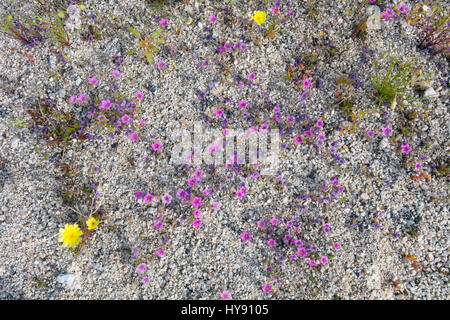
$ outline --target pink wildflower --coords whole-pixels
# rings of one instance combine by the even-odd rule
[[[144,196],[144,201],[145,203],[149,203],[152,202],[152,201],[154,197],[154,196],[149,193]]]
[[[167,27],[168,25],[168,19],[161,18],[159,21],[160,24],[162,28]]]
[[[116,69],[117,70],[113,70],[112,73],[112,75],[117,78],[119,78],[121,75],[120,71]]]
[[[415,168],[418,172],[419,171],[423,168],[423,166],[422,162],[418,161],[415,163]]]
[[[202,203],[202,198],[198,197],[194,197],[192,200],[192,202],[191,202],[194,207],[197,208],[201,207]]]
[[[137,101],[138,100],[142,100],[144,96],[144,94],[142,92],[138,91],[135,96],[136,96]]]
[[[164,61],[161,61],[157,62],[157,65],[160,70],[163,70],[164,69],[166,65]]]
[[[165,251],[163,249],[159,249],[154,253],[158,256],[161,257],[165,255]]]
[[[161,144],[157,141],[155,141],[152,145],[153,150],[155,151],[159,151],[161,148]]]
[[[215,24],[217,22],[217,18],[214,14],[210,16],[209,16],[208,20],[211,24]]]
[[[193,226],[196,228],[201,226],[202,222],[202,221],[201,219],[197,219],[193,222]]]
[[[241,237],[241,238],[244,243],[250,240],[252,240],[250,232],[246,231],[243,231],[243,232],[240,237]]]
[[[230,292],[229,292],[225,290],[220,294],[221,299],[224,300],[231,300],[231,297]]]
[[[144,273],[146,269],[146,265],[144,264],[139,264],[136,269],[136,273],[137,272],[140,274]]]
[[[138,139],[138,137],[137,133],[133,132],[130,134],[130,137],[131,141],[136,142]]]
[[[98,81],[95,76],[93,77],[88,78],[88,81],[90,85],[94,85],[98,83]]]
[[[266,293],[268,293],[272,290],[271,285],[266,283],[266,284],[263,285],[263,291]]]

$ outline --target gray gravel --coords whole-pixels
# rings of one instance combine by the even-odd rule
[[[437,168],[448,163],[449,141],[448,59],[417,50],[420,28],[401,21],[382,22],[382,29],[369,32],[366,41],[349,37],[357,19],[354,11],[363,1],[318,1],[314,16],[308,14],[307,1],[282,2],[282,16],[290,9],[296,14],[273,39],[256,39],[262,34],[256,24],[249,26],[247,21],[255,10],[271,11],[264,1],[233,1],[230,7],[215,1],[169,1],[162,8],[144,1],[101,2],[89,0],[83,2],[88,9],[73,12],[66,22],[72,45],[64,50],[66,64],[52,50],[51,42],[46,40],[31,49],[12,39],[0,36],[0,295],[0,299],[219,299],[223,290],[230,291],[232,299],[449,299],[448,270],[448,175],[437,172]],[[180,127],[190,129],[196,121],[208,116],[212,127],[221,128],[221,121],[215,120],[215,110],[227,96],[231,101],[223,108],[230,128],[248,128],[253,124],[242,118],[237,102],[247,100],[250,117],[258,120],[257,125],[273,116],[273,106],[279,104],[284,128],[286,115],[300,116],[304,112],[313,120],[323,118],[326,143],[318,150],[314,143],[293,144],[295,133],[281,135],[280,167],[277,176],[253,179],[218,166],[213,174],[206,165],[202,188],[214,187],[217,191],[203,200],[203,225],[196,230],[192,225],[192,207],[176,198],[176,190],[183,188],[195,169],[173,165],[171,151],[175,143],[171,133]],[[413,133],[405,137],[400,131],[406,115],[398,108],[394,112],[369,114],[360,119],[354,133],[340,132],[339,128],[350,124],[351,119],[338,108],[322,109],[336,102],[337,78],[355,72],[362,88],[351,88],[356,106],[373,105],[371,77],[381,72],[377,67],[389,46],[400,56],[418,58],[418,64],[433,72],[426,105],[431,110],[419,112]],[[139,89],[144,93],[140,116],[147,124],[139,133],[139,141],[134,143],[123,133],[111,138],[91,121],[86,130],[95,139],[82,141],[73,138],[65,145],[53,145],[31,126],[32,119],[27,110],[36,107],[38,100],[52,99],[61,110],[81,120],[99,100],[117,96],[132,98]],[[102,215],[100,226],[84,241],[77,254],[57,242],[58,229],[77,220],[76,210],[89,216],[91,201],[80,191],[82,187],[95,182]],[[307,257],[290,263],[288,257],[296,252],[293,247],[282,243],[284,224],[269,236],[257,228],[257,221],[272,218],[297,221],[301,231],[294,236],[318,248]],[[309,78],[314,85],[305,101],[300,100],[300,91],[283,78],[297,56],[320,53]],[[165,40],[150,66],[140,51],[125,56],[137,43],[137,38],[127,30],[128,25],[146,35],[160,27],[156,17],[168,18],[169,24],[162,34]],[[319,203],[322,183],[330,186],[333,176],[346,188],[329,206]],[[245,42],[247,48],[222,57],[223,62],[216,64],[218,44]],[[113,55],[124,57],[117,91],[112,85]],[[254,87],[239,88],[233,76],[238,75],[247,83],[247,73],[257,73]],[[101,30],[102,39],[88,42],[83,39],[91,23]],[[414,162],[422,156],[427,178],[415,181]],[[150,206],[134,199],[137,189],[157,196]],[[330,259],[327,265],[314,268],[307,264],[307,258],[324,256]],[[88,107],[69,103],[69,98],[80,93],[88,95]],[[145,262],[150,283],[142,284],[135,267]],[[397,134],[395,138],[382,136],[381,129],[388,122]],[[164,230],[158,232],[152,224],[159,213],[163,213]],[[71,204],[63,203],[61,190],[71,190],[75,196]],[[400,153],[400,144],[407,140],[414,150],[407,156]],[[342,54],[331,57],[324,52],[329,41]],[[248,192],[241,201],[235,198],[235,192],[244,182]],[[150,147],[156,139],[163,145],[156,157]],[[251,232],[253,240],[244,244],[240,237],[244,230]],[[174,197],[169,205],[162,204],[160,198],[165,192]],[[341,164],[327,152],[334,142]],[[93,89],[86,80],[93,75],[100,81]],[[74,173],[69,177],[64,175],[63,164],[69,164]],[[324,42],[321,47],[311,45],[311,35]],[[269,237],[276,237],[277,246],[270,248],[266,243]],[[212,26],[207,19],[214,12],[219,21]],[[153,253],[163,247],[167,254],[160,259]],[[274,290],[268,295],[261,289],[269,282]],[[162,60],[167,64],[165,70],[158,70],[156,63]],[[103,16],[92,19],[94,5]],[[324,221],[331,225],[329,234],[322,231]],[[208,69],[197,65],[205,59],[209,60]],[[131,247],[139,250],[138,258],[132,258]],[[333,242],[341,242],[341,250],[333,249]],[[264,104],[265,91],[273,105]],[[221,204],[217,212],[212,209],[212,202]],[[375,130],[375,137],[369,138],[366,130]],[[202,101],[198,95],[202,90],[208,93]],[[314,87],[319,79],[324,83],[321,89]],[[32,3],[19,9],[32,11]],[[282,127],[270,120],[271,128]]]

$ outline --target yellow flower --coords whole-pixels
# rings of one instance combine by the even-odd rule
[[[88,228],[88,230],[92,230],[96,228],[98,226],[99,222],[99,220],[94,218],[94,217],[91,218],[86,221],[86,224]]]
[[[60,228],[59,231],[60,237],[58,240],[59,242],[63,242],[63,247],[75,247],[81,240],[81,236],[83,233],[80,229],[77,224],[72,225],[66,224],[64,229]]]
[[[263,11],[255,11],[253,16],[252,17],[253,20],[259,25],[266,23],[266,13]]]

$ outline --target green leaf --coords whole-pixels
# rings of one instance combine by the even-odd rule
[[[397,104],[397,99],[396,101],[397,97],[397,94],[395,94],[394,98],[391,105],[391,109],[393,110],[395,109]]]
[[[132,53],[137,50],[136,49],[136,48],[130,50],[126,53],[127,55]]]
[[[153,63],[152,62],[153,56],[152,58],[152,53],[151,51],[147,51],[145,54],[146,57],[149,64]]]
[[[130,27],[128,27],[129,31],[133,33],[134,35],[140,39],[142,39],[142,37],[140,33],[136,30]]]
[[[155,38],[159,37],[160,33],[161,33],[161,29],[159,29],[155,31],[151,34],[151,38],[153,39],[157,39]]]

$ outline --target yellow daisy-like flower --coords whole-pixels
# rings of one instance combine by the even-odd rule
[[[96,228],[97,227],[99,223],[99,219],[95,219],[94,217],[91,218],[86,221],[86,224],[88,228],[88,230],[92,230]]]
[[[59,231],[60,238],[58,240],[59,242],[63,242],[63,247],[70,247],[68,248],[75,247],[81,240],[81,236],[83,233],[80,229],[78,225],[76,224],[72,225],[66,224],[64,229],[60,228]]]
[[[263,11],[254,11],[254,15],[252,17],[253,20],[259,25],[266,23],[266,13]]]

